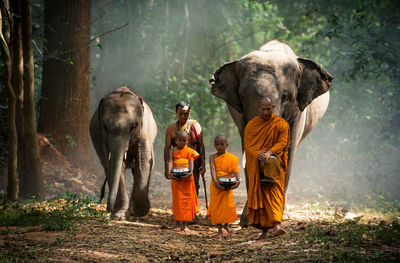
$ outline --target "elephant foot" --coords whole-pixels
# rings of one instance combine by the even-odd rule
[[[111,219],[115,221],[125,221],[126,219],[126,212],[124,211],[119,211],[115,213],[114,212],[111,216]]]
[[[150,206],[144,206],[146,207],[133,208],[129,208],[128,213],[130,216],[137,217],[142,217],[148,214],[150,210]]]
[[[142,212],[143,211],[139,212],[135,212],[132,210],[130,210],[129,213],[130,216],[135,217],[142,217],[148,214],[148,211]]]

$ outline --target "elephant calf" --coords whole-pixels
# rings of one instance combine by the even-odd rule
[[[128,88],[124,86],[115,90],[101,100],[90,122],[90,133],[93,144],[97,154],[104,169],[107,183],[109,187],[109,193],[107,203],[107,209],[111,214],[111,218],[119,220],[124,220],[129,206],[129,212],[136,216],[143,216],[147,214],[150,208],[150,202],[148,196],[149,183],[154,161],[153,145],[157,131],[157,127],[151,111],[148,105],[137,95]],[[126,168],[131,168],[134,177],[131,197],[129,203],[127,193],[125,187],[125,178],[124,176]]]

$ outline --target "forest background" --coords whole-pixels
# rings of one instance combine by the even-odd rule
[[[90,79],[90,116],[101,98],[112,90],[122,85],[127,85],[141,95],[149,103],[158,125],[158,136],[155,144],[156,156],[156,171],[163,171],[162,148],[166,126],[175,120],[174,104],[183,99],[192,105],[192,118],[197,119],[203,127],[207,156],[213,151],[213,138],[219,134],[227,135],[230,142],[230,151],[241,156],[240,137],[223,101],[212,96],[208,80],[220,66],[258,48],[269,40],[278,39],[288,44],[299,56],[313,59],[335,77],[330,89],[331,99],[327,113],[316,128],[302,144],[297,152],[288,194],[289,199],[309,199],[362,204],[370,206],[381,206],[387,202],[399,202],[400,146],[400,64],[398,55],[400,51],[400,2],[387,0],[325,1],[245,1],[233,0],[203,1],[176,0],[154,1],[100,0],[91,2],[91,16],[88,24],[90,36],[82,35],[90,52],[90,68],[83,78]],[[44,10],[50,1],[32,0],[35,105],[37,120],[46,122],[40,102],[43,98],[42,85],[45,81],[43,72],[43,61],[56,58],[73,67],[78,63],[73,58],[46,50],[47,39],[44,34],[46,28]],[[0,164],[5,167],[8,156],[8,125],[7,118],[9,111],[6,89],[2,86],[0,93]],[[73,131],[65,131],[63,135],[69,152],[74,152],[82,140],[74,135]],[[53,86],[55,92],[63,87]],[[61,140],[55,142],[61,145]]]

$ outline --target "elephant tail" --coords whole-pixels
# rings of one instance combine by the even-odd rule
[[[102,201],[105,195],[105,189],[107,181],[107,178],[106,178],[101,188],[101,193],[99,201],[99,203]]]

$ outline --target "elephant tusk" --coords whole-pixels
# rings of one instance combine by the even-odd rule
[[[109,162],[111,159],[111,152],[109,152],[108,157]]]
[[[128,159],[127,158],[127,152],[125,152],[124,155],[124,160]]]
[[[215,80],[214,75],[209,81],[210,84],[213,85],[215,84]]]

